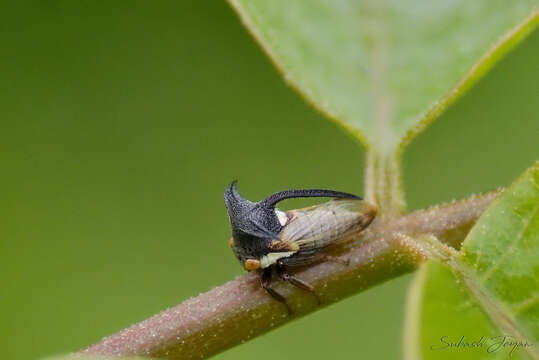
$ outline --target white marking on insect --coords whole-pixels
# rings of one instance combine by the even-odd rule
[[[294,251],[289,251],[287,252],[275,252],[269,253],[264,256],[260,259],[260,267],[263,269],[268,267],[276,263],[279,259],[291,256],[296,252]]]
[[[275,213],[281,225],[281,226],[285,226],[288,221],[288,217],[285,212],[283,212],[277,209],[275,209]]]

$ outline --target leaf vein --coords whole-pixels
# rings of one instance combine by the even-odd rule
[[[539,202],[534,208],[530,215],[524,218],[524,223],[519,233],[513,240],[508,248],[501,257],[500,257],[494,262],[493,266],[488,269],[480,278],[480,282],[486,282],[495,272],[499,270],[500,267],[509,255],[513,253],[520,239],[522,239],[524,233],[530,225],[531,221],[536,215],[539,208]]]
[[[523,312],[534,305],[539,302],[539,292],[536,292],[533,296],[513,306],[513,308],[515,315],[517,315]]]

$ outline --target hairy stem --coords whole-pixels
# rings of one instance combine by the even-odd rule
[[[499,192],[498,191],[419,211],[399,217],[379,217],[363,232],[335,254],[337,259],[350,261],[348,266],[337,261],[323,262],[297,272],[297,276],[313,285],[322,303],[318,305],[315,296],[277,281],[273,287],[285,296],[295,315],[289,315],[286,308],[266,294],[260,287],[258,274],[252,273],[237,278],[104,339],[77,354],[96,354],[114,356],[142,355],[156,358],[183,359],[205,358],[220,352],[351,295],[413,270],[429,255],[413,240],[420,236],[431,235],[454,247],[460,245],[471,226]]]
[[[401,186],[400,177],[401,173],[398,159],[389,155],[385,156],[374,151],[369,151],[367,156],[366,187],[366,199],[370,202],[377,204],[380,210],[381,216],[395,217],[399,216],[404,212],[405,206],[404,195]]]

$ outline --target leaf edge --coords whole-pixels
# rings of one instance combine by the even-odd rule
[[[457,83],[455,87],[447,94],[435,103],[416,124],[416,125],[407,131],[397,146],[397,151],[399,159],[405,147],[448,108],[464,95],[488,73],[502,58],[513,50],[539,26],[539,9],[535,8],[529,15],[519,22],[514,27],[499,38],[485,54],[480,57],[480,58]]]

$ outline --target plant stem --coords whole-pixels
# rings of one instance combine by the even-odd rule
[[[294,314],[288,314],[286,307],[272,298],[261,289],[258,274],[250,273],[237,278],[104,339],[98,343],[76,354],[95,354],[113,356],[123,356],[138,355],[172,359],[203,359],[246,341],[293,320],[385,281],[413,270],[427,257],[413,239],[418,236],[431,235],[452,246],[459,246],[473,223],[500,192],[498,191],[424,210],[420,210],[397,218],[379,217],[364,231],[335,254],[336,259],[350,261],[348,266],[336,261],[322,262],[297,272],[297,276],[313,285],[323,305],[318,305],[315,297],[311,294],[280,282],[275,282],[274,288],[285,296]]]
[[[403,192],[401,187],[400,176],[401,174],[398,160],[393,156],[385,156],[370,150],[367,155],[366,188],[366,199],[379,207],[379,213],[385,217],[396,217],[401,215],[405,209],[405,204]]]

